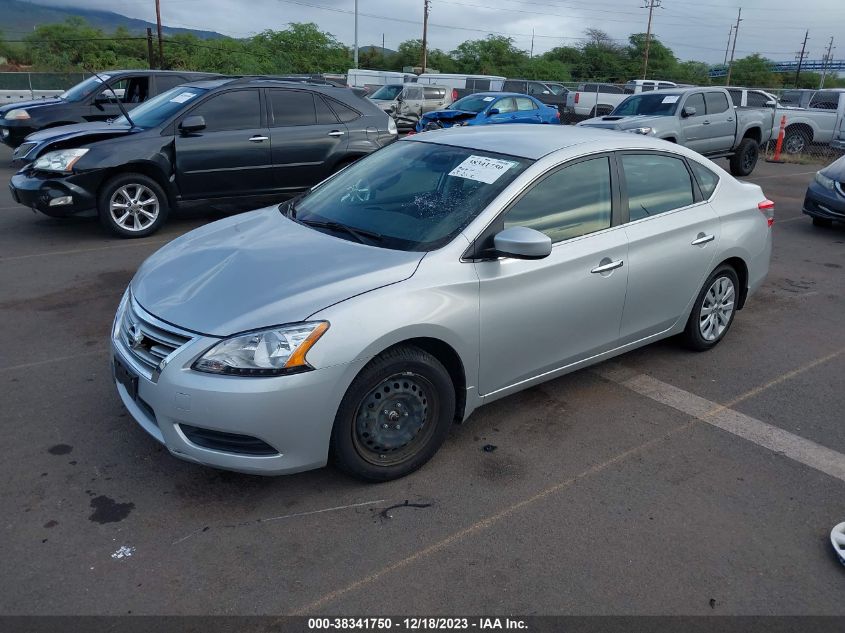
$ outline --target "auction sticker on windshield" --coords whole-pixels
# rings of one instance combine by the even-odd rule
[[[517,163],[509,161],[485,157],[483,156],[471,155],[451,171],[448,175],[451,176],[464,178],[486,183],[487,184],[492,184],[503,174],[508,170],[516,165]]]
[[[187,92],[183,92],[178,95],[174,97],[169,101],[179,103],[184,103],[198,95],[195,93]]]
[[[668,95],[670,96],[665,96],[662,101],[663,104],[670,104],[675,103],[679,100],[680,96],[681,95]]]

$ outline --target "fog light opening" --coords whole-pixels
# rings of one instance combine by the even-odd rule
[[[49,205],[50,207],[61,206],[65,205],[72,204],[73,201],[72,196],[60,196],[50,200]]]

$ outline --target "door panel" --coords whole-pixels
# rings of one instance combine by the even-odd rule
[[[606,231],[557,244],[549,257],[541,260],[502,259],[475,264],[480,280],[480,328],[481,342],[479,388],[481,394],[485,395],[613,348],[617,343],[627,284],[627,238],[621,226]],[[595,267],[611,262],[623,261],[623,266],[606,273],[590,273]]]
[[[185,135],[177,133],[175,142],[177,178],[183,199],[193,199],[266,193],[273,190],[269,130],[261,121],[259,92],[256,88],[224,92],[213,96],[187,112],[185,116],[197,115],[205,117],[207,126],[205,130]]]
[[[284,90],[268,90],[269,113],[271,117],[272,157],[274,187],[281,191],[290,192],[300,191],[312,186],[329,175],[330,168],[334,166],[337,156],[345,152],[348,142],[348,131],[345,125],[338,122],[337,118],[321,98],[308,91]]]
[[[680,120],[680,124],[686,142],[684,144],[691,149],[703,153],[707,151],[708,141],[708,126],[704,124],[706,117],[706,108],[703,93],[693,93],[682,103],[678,113]],[[690,105],[696,109],[696,115],[689,117],[682,117],[682,109]]]
[[[542,232],[554,242],[551,254],[542,260],[500,259],[475,263],[480,280],[480,328],[481,342],[479,388],[481,394],[488,394],[613,348],[617,343],[627,283],[627,238],[621,225],[611,228],[614,196],[609,157],[599,156],[583,159],[551,171],[514,203],[492,230],[521,226]]]
[[[626,344],[666,330],[676,323],[698,292],[712,267],[720,236],[720,220],[708,203],[694,201],[691,178],[682,159],[655,154],[623,154],[619,160],[625,177],[629,211],[632,221],[624,226],[628,241],[628,289],[621,327],[620,344]]]
[[[727,151],[733,147],[736,135],[737,126],[736,121],[736,112],[723,93],[719,92],[706,92],[705,97],[709,125],[707,131],[710,138],[708,145],[708,151],[714,152]]]

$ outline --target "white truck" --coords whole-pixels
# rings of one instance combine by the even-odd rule
[[[416,75],[393,71],[387,71],[360,69],[348,69],[346,77],[347,86],[354,88],[363,88],[369,93],[375,92],[379,87],[389,84],[401,84],[416,81]]]
[[[830,145],[837,149],[845,149],[845,88],[816,90],[809,99],[807,107],[782,106],[775,109],[776,121],[779,125],[782,116],[787,117],[783,144],[783,150],[791,155],[806,151],[810,144],[821,144]]]
[[[670,81],[653,80],[630,80],[624,86],[606,83],[581,83],[576,90],[571,90],[567,95],[565,110],[570,119],[581,119],[599,116],[607,115],[629,95],[658,90],[674,88],[678,85]]]

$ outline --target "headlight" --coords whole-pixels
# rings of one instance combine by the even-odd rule
[[[130,292],[128,287],[122,297],[116,312],[112,328],[112,335],[113,339],[118,339],[120,334],[121,324],[126,307],[129,300]]]
[[[816,172],[815,177],[815,181],[820,185],[826,189],[833,190],[835,186],[835,181],[832,179],[824,175],[820,172]]]
[[[25,109],[12,109],[5,114],[5,118],[8,120],[26,120],[30,119],[30,115],[28,113]]]
[[[632,133],[644,135],[648,135],[653,132],[653,128],[649,127],[640,127],[636,128],[626,129],[627,132]]]
[[[69,172],[77,161],[89,151],[88,149],[65,149],[46,153],[33,162],[33,168],[37,170],[63,172]]]
[[[253,376],[270,376],[303,371],[311,368],[306,361],[305,355],[329,327],[329,323],[324,321],[302,323],[246,333],[226,339],[215,345],[194,363],[193,369],[200,371],[219,374]]]

